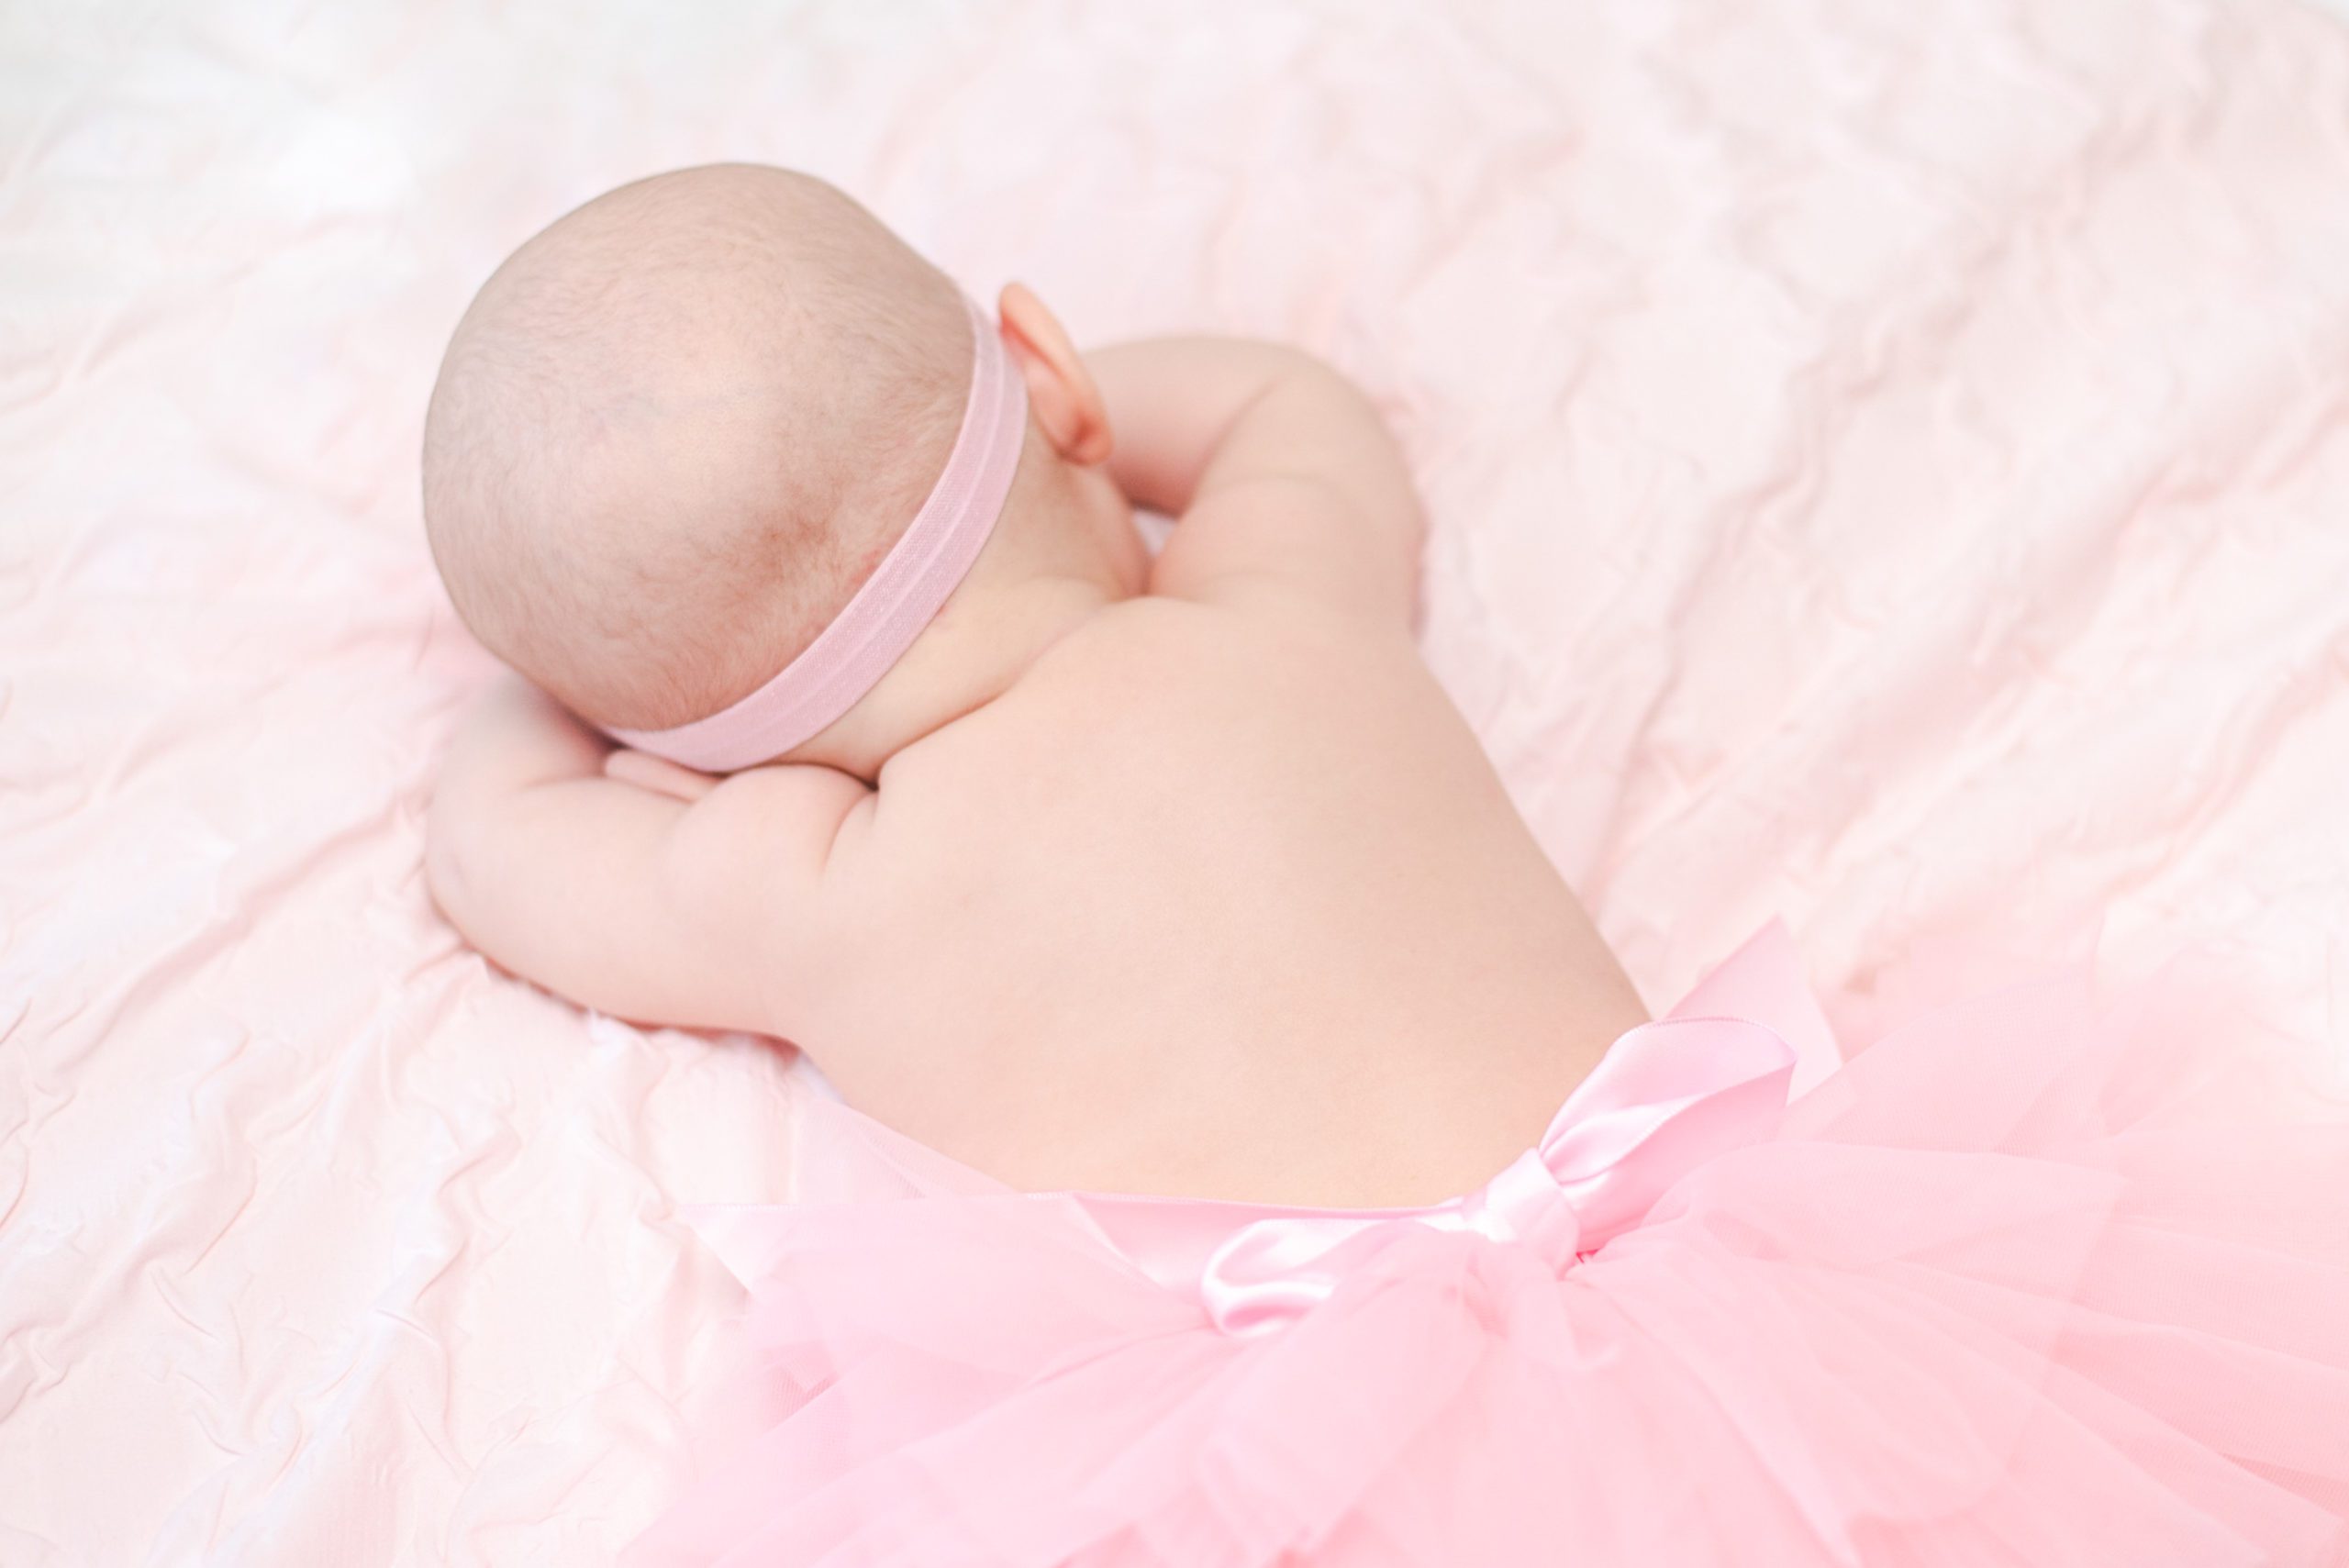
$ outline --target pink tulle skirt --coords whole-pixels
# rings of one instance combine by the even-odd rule
[[[1836,1063],[1781,935],[1765,933],[1664,1020],[1620,1040],[1537,1151],[1483,1193],[1439,1209],[1334,1214],[1007,1191],[826,1102],[807,1107],[805,1202],[697,1213],[696,1226],[748,1287],[749,1384],[773,1418],[630,1550],[640,1564],[2009,1564],[2123,1568],[2349,1563],[2349,1108],[2286,1052],[2169,995],[2099,1007],[2081,984],[2035,984],[1930,1014]]]

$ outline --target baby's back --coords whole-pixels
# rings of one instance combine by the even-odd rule
[[[1406,634],[1289,601],[1209,604],[1146,596],[1110,605],[1048,650],[1008,693],[892,757],[871,807],[851,818],[833,847],[809,921],[819,983],[782,1000],[776,1029],[806,1048],[852,1103],[931,1146],[1021,1187],[1151,1191],[1292,1203],[1382,1205],[1431,1201],[1475,1186],[1528,1146],[1613,1037],[1645,1017],[1619,968],[1512,807],[1475,737],[1418,659]]]
[[[617,731],[633,747],[731,737],[717,753],[665,756],[732,772],[714,780],[603,742],[529,684],[493,695],[458,735],[435,791],[429,873],[440,905],[484,953],[580,1004],[644,1021],[774,1031],[802,1045],[858,1108],[1014,1185],[1145,1191],[1300,1204],[1383,1205],[1440,1200],[1479,1185],[1529,1147],[1609,1042],[1642,1018],[1636,997],[1513,808],[1465,724],[1417,659],[1409,629],[1423,521],[1408,464],[1366,395],[1319,361],[1281,346],[1211,337],[1146,339],[1078,357],[1038,302],[1013,286],[995,331],[975,316],[965,422],[931,496],[824,628],[757,689],[699,693],[685,725]],[[800,505],[786,495],[618,573],[629,583],[704,561],[750,517],[764,530]],[[881,582],[881,619],[860,620],[830,663],[804,664]],[[1175,519],[1154,559],[1133,532],[1135,506]],[[772,476],[771,431],[739,458],[753,493]],[[919,622],[916,639],[874,658],[875,629]],[[718,586],[763,604],[780,591],[763,579]],[[713,649],[674,656],[707,684]],[[802,708],[853,687],[809,730]],[[705,637],[723,594],[685,619]],[[675,450],[704,451],[699,422]]]

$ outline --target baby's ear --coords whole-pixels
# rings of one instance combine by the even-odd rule
[[[1090,373],[1056,318],[1035,295],[1024,285],[1014,282],[1004,288],[998,303],[1005,342],[1021,372],[1035,420],[1062,459],[1087,467],[1106,462],[1112,450],[1112,437],[1104,403]]]

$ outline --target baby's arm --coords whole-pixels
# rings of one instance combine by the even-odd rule
[[[809,979],[794,956],[807,949],[824,863],[842,823],[872,793],[861,781],[829,768],[803,764],[755,768],[713,783],[680,769],[640,784],[605,775],[608,745],[526,682],[507,677],[467,715],[445,759],[428,818],[427,876],[436,902],[469,941],[504,967],[575,1002],[624,1018],[695,1027],[774,1030],[779,994]]]
[[[1408,468],[1384,421],[1361,391],[1329,366],[1303,352],[1264,341],[1184,337],[1114,345],[1085,356],[1107,408],[1114,442],[1109,472],[1131,499],[1181,518],[1160,558],[1152,587],[1177,595],[1209,596],[1235,580],[1275,579],[1383,618],[1408,624],[1413,603],[1424,518]]]

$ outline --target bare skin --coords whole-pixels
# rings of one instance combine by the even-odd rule
[[[1219,339],[1150,340],[1078,357],[1041,304],[1015,284],[1002,310],[1032,407],[1019,504],[1058,516],[1057,546],[1007,523],[943,613],[877,688],[833,727],[778,762],[715,781],[611,745],[518,680],[488,695],[453,745],[432,813],[429,868],[436,897],[463,932],[498,962],[584,1005],[640,1021],[764,1031],[805,1049],[852,1104],[911,1137],[1021,1188],[1114,1190],[1344,1207],[1430,1203],[1476,1186],[1525,1150],[1614,1038],[1647,1017],[1620,968],[1513,807],[1473,733],[1417,657],[1408,628],[1421,519],[1405,467],[1376,412],[1335,373],[1292,350]],[[1130,500],[1179,518],[1154,563],[1134,533]]]

